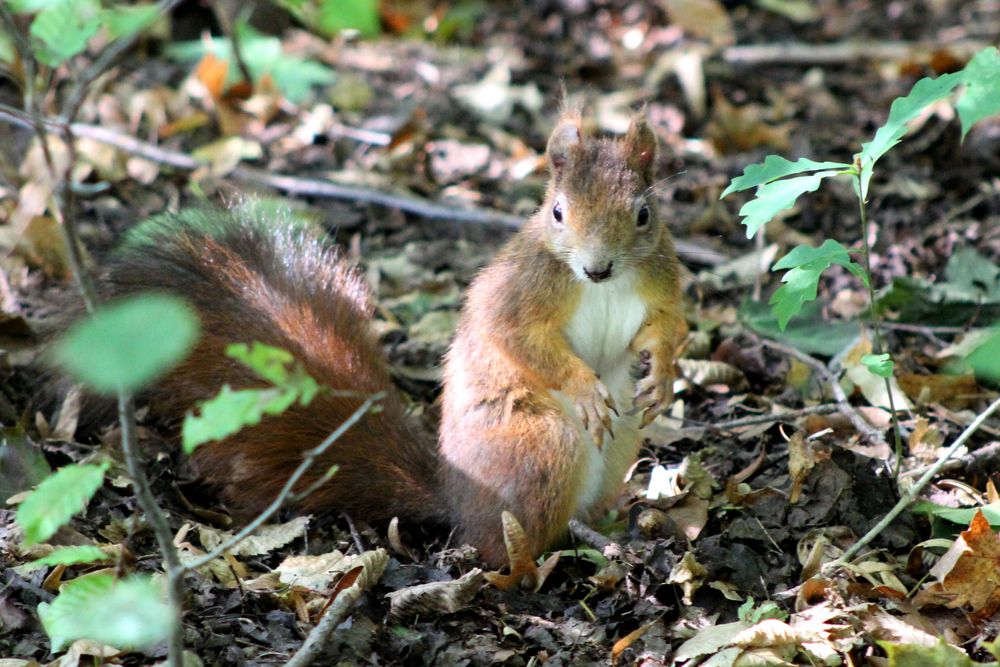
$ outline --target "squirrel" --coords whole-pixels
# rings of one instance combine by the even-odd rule
[[[370,323],[375,297],[356,267],[323,237],[301,226],[251,208],[224,211],[196,209],[151,218],[130,232],[108,266],[103,284],[107,298],[154,289],[186,297],[200,315],[203,334],[190,355],[148,393],[152,414],[174,421],[227,384],[235,388],[261,385],[254,373],[223,354],[230,343],[258,341],[288,350],[318,382],[340,392],[320,392],[308,407],[295,406],[218,442],[203,445],[192,455],[195,472],[220,491],[221,498],[237,515],[252,516],[273,500],[306,450],[314,447],[359,407],[365,394],[386,392],[381,412],[366,415],[317,461],[300,485],[309,488],[335,463],[338,473],[297,504],[304,512],[337,509],[364,520],[399,518],[451,524],[488,564],[501,565],[506,555],[500,512],[509,510],[523,525],[532,553],[538,555],[564,536],[570,517],[596,517],[615,501],[641,445],[641,429],[671,401],[675,348],[687,329],[680,304],[679,267],[670,233],[659,217],[652,192],[657,140],[645,120],[636,117],[622,139],[584,137],[579,112],[565,111],[546,145],[551,177],[542,205],[471,284],[452,345],[445,357],[441,423],[438,436],[407,413]]]

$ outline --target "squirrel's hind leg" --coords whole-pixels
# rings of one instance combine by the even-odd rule
[[[579,451],[580,444],[577,429],[561,410],[554,407],[542,411],[521,413],[517,419],[492,420],[492,426],[485,425],[474,413],[463,419],[463,433],[450,435],[464,440],[464,447],[450,447],[442,440],[443,474],[455,524],[459,528],[458,539],[476,547],[484,561],[495,566],[505,564],[507,553],[504,542],[501,515],[504,510],[512,513],[523,526],[532,553],[535,557],[550,547],[566,533],[569,519],[578,511],[577,503],[582,479]]]

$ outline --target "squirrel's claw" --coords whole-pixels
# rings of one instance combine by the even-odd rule
[[[588,431],[599,450],[603,447],[605,431],[613,438],[611,427],[612,423],[610,411],[614,411],[618,414],[614,399],[604,384],[599,380],[595,380],[593,387],[576,401],[576,412],[584,429]]]
[[[640,362],[645,371],[642,377],[637,381],[633,398],[633,408],[627,413],[632,416],[642,413],[639,427],[644,428],[652,422],[657,415],[665,411],[672,400],[673,396],[671,365],[663,363],[645,350],[640,355]]]

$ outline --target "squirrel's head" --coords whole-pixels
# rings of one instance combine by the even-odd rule
[[[614,140],[583,137],[579,113],[565,113],[552,134],[546,147],[552,177],[539,215],[542,239],[552,253],[569,266],[578,280],[599,283],[626,274],[635,263],[656,253],[661,235],[667,232],[658,217],[652,187],[657,143],[656,137],[643,118],[633,119],[624,138]]]

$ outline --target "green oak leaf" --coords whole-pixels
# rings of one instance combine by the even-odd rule
[[[773,294],[769,302],[772,306],[780,326],[783,330],[790,319],[801,310],[803,304],[816,298],[819,278],[826,269],[835,264],[845,267],[867,284],[867,278],[861,266],[851,260],[848,251],[842,244],[828,239],[818,249],[807,246],[798,246],[773,265],[772,271],[789,269],[782,279],[783,285]]]
[[[823,179],[836,175],[841,172],[833,171],[824,171],[809,175],[770,182],[760,187],[755,198],[744,204],[739,213],[743,218],[742,223],[747,227],[747,238],[752,238],[762,226],[772,219],[778,212],[792,207],[799,196],[807,192],[816,191]]]
[[[887,122],[877,130],[872,140],[862,145],[862,150],[859,156],[861,170],[860,175],[860,198],[867,201],[867,193],[875,162],[899,142],[908,131],[907,123],[914,119],[929,105],[948,96],[957,85],[962,82],[962,72],[945,74],[935,78],[924,78],[918,81],[907,95],[893,100]]]
[[[960,73],[965,89],[960,95],[955,106],[961,121],[963,139],[974,124],[985,117],[1000,113],[1000,51],[995,47],[990,47],[977,53]]]
[[[829,161],[819,162],[804,157],[792,162],[782,157],[775,155],[768,155],[762,163],[752,164],[746,167],[742,175],[734,178],[720,196],[721,199],[732,193],[759,186],[787,176],[805,172],[834,169],[850,169],[852,165],[847,163],[833,162]]]

